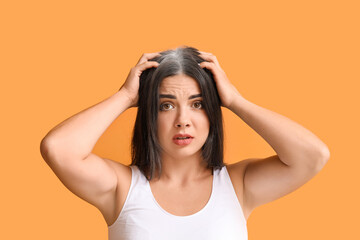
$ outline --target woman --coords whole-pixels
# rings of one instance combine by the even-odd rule
[[[326,145],[308,130],[285,117],[256,105],[245,99],[230,82],[214,55],[189,47],[179,48],[158,53],[149,53],[142,56],[136,66],[132,68],[125,82],[118,92],[101,102],[77,114],[58,125],[47,134],[41,143],[41,152],[44,159],[67,188],[75,194],[99,209],[108,225],[110,240],[115,239],[247,239],[246,223],[250,214],[256,207],[275,200],[295,190],[307,182],[320,171],[329,158],[329,151]],[[277,154],[263,159],[245,159],[232,164],[223,164],[223,135],[221,110],[220,106],[228,108],[243,120],[269,143]],[[91,152],[98,139],[111,123],[124,111],[131,107],[138,107],[132,145],[132,164],[127,166],[112,160],[99,157]]]

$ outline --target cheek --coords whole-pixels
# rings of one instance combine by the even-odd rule
[[[198,119],[199,120],[198,123],[198,127],[203,131],[208,133],[209,132],[210,124],[209,120],[206,114],[204,113],[205,114],[201,114]]]
[[[164,134],[165,133],[169,130],[170,124],[169,117],[167,117],[161,114],[158,115],[157,123],[158,131],[158,136],[160,140],[161,138]]]

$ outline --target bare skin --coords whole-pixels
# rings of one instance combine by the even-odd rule
[[[212,183],[213,177],[210,172],[208,175],[204,174],[203,177],[199,178],[190,185],[184,187],[171,185],[165,181],[155,180],[150,181],[151,191],[159,205],[165,210],[170,213],[177,216],[184,216],[191,215],[201,210],[207,203],[210,197],[212,189]],[[116,193],[114,197],[114,201],[112,201],[117,203],[113,205],[114,211],[107,211],[111,214],[106,214],[106,212],[102,212],[104,218],[108,226],[109,226],[115,222],[123,207],[131,184],[131,168],[120,163],[107,159],[116,170],[117,174],[122,185]],[[244,174],[245,164],[238,165],[234,164],[230,164],[226,166],[239,202],[243,209],[245,219],[247,220],[250,216],[251,210],[246,208],[243,204],[243,182],[238,178],[238,174]]]
[[[312,178],[323,168],[330,156],[327,146],[311,132],[288,118],[257,105],[244,98],[230,82],[213,54],[200,52],[204,61],[199,66],[209,69],[213,73],[223,108],[228,108],[269,143],[277,154],[266,158],[257,158],[241,160],[227,166],[232,182],[246,219],[256,207],[275,200],[294,191]],[[142,56],[136,66],[132,68],[125,82],[118,92],[99,103],[67,119],[52,129],[43,139],[40,147],[43,158],[66,187],[73,193],[99,209],[108,225],[114,223],[122,208],[129,190],[131,179],[131,168],[118,162],[97,156],[91,152],[97,141],[112,122],[126,109],[137,106],[139,82],[139,76],[145,69],[159,66],[156,62],[148,61],[160,53],[147,53]],[[206,120],[196,104],[188,99],[189,95],[199,93],[190,91],[186,85],[195,83],[179,75],[185,81],[185,85],[174,85],[170,80],[166,82],[162,91],[171,93],[177,96],[176,101],[172,102],[175,108],[170,107],[159,115],[159,124],[166,126],[162,133],[162,145],[167,150],[162,153],[164,164],[163,175],[150,183],[153,194],[163,208],[174,215],[190,215],[202,209],[209,199],[211,192],[212,175],[200,162],[199,148],[206,135],[206,128],[202,128]],[[195,135],[193,145],[186,148],[177,149],[170,140],[174,133],[183,128]],[[161,115],[170,119],[171,125],[161,120]],[[183,158],[178,158],[175,154],[180,154]]]

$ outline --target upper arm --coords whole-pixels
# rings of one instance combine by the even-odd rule
[[[294,166],[288,166],[279,159],[278,155],[274,155],[263,159],[252,159],[248,160],[243,176],[243,185],[244,203],[251,212],[255,208],[266,203],[276,200],[294,191],[307,182],[316,175],[318,171],[316,167],[313,165],[306,164]]]
[[[79,159],[68,159],[55,153],[49,153],[42,150],[42,156],[62,183],[74,194],[101,210],[107,205],[111,205],[115,198],[115,194],[117,186],[117,176],[114,168],[114,164],[111,160],[102,158],[92,153],[89,154],[88,157],[83,160]]]

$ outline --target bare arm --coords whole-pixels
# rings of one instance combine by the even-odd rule
[[[316,136],[311,132],[297,123],[282,115],[259,106],[251,102],[240,96],[238,96],[229,109],[242,119],[246,123],[262,137],[265,141],[269,143],[283,163],[287,166],[295,167],[299,166],[320,168],[325,164],[329,156],[329,151],[326,145]]]
[[[308,181],[319,172],[331,156],[328,147],[321,140],[308,130],[286,117],[259,106],[245,99],[230,82],[213,54],[202,52],[201,55],[206,61],[201,63],[200,66],[210,69],[213,74],[222,104],[233,112],[254,130],[267,142],[268,142],[277,154],[263,159],[248,159],[234,164],[239,181],[243,182],[243,198],[244,205],[247,211],[251,211],[256,207],[279,198],[293,191],[301,186]]]
[[[292,192],[307,182],[312,178],[321,170],[328,160],[330,156],[329,150],[325,144],[311,132],[293,121],[281,115],[252,103],[239,96],[232,106],[231,110],[243,120],[269,143],[278,154],[262,159],[253,159],[247,160],[245,172],[239,177],[243,178],[244,190],[244,204],[247,208],[250,211],[259,206],[275,200]]]
[[[41,145],[42,149],[46,148],[48,152],[52,150],[52,154],[57,154],[61,155],[61,158],[84,159],[90,154],[93,148],[100,137],[114,120],[123,112],[130,107],[130,100],[125,91],[119,89],[119,91],[99,103],[88,108],[65,120],[50,130],[43,140]],[[51,155],[45,160],[49,160],[57,156]]]
[[[113,210],[115,192],[117,187],[121,187],[121,183],[126,173],[130,171],[128,167],[114,161],[102,158],[90,152],[100,137],[114,120],[127,109],[131,107],[137,106],[139,78],[143,70],[152,67],[156,67],[159,63],[147,60],[151,58],[157,54],[152,54],[144,54],[136,66],[132,68],[123,86],[116,93],[97,104],[90,107],[65,120],[49,131],[42,141],[40,147],[41,153],[44,159],[64,185],[72,192],[81,198],[90,203],[109,215]]]

